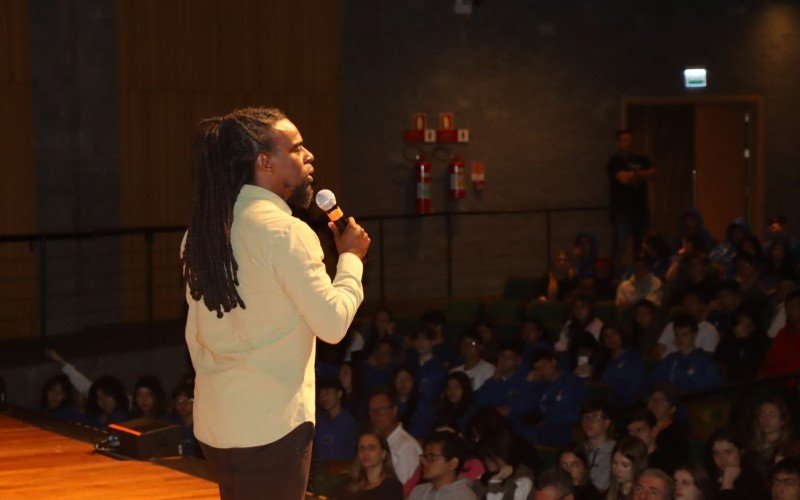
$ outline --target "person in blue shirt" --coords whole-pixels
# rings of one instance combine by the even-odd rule
[[[644,363],[640,355],[634,350],[628,348],[628,342],[619,328],[612,324],[606,324],[601,331],[601,340],[604,350],[596,367],[595,373],[598,379],[607,384],[611,389],[611,396],[610,401],[612,408],[618,409],[633,405],[638,401],[644,389]]]
[[[313,450],[320,461],[346,461],[353,460],[355,455],[357,436],[356,419],[346,410],[342,406],[342,401],[344,390],[338,378],[328,377],[317,381],[318,399],[318,407]]]
[[[86,403],[86,412],[83,419],[83,423],[96,428],[105,429],[111,423],[120,423],[129,419],[129,401],[123,384],[113,376],[105,375],[97,379],[90,387]]]
[[[518,400],[526,393],[528,383],[526,379],[528,372],[527,367],[521,363],[521,349],[514,342],[502,342],[498,344],[497,357],[497,365],[494,376],[486,381],[475,394],[476,405],[480,408],[490,406],[495,408],[503,415],[509,415],[513,407],[519,404]]]
[[[378,387],[390,386],[392,381],[393,372],[395,368],[395,350],[392,343],[389,340],[383,339],[378,341],[377,345],[369,357],[361,364],[361,368],[359,380],[364,394],[369,394]]]
[[[689,315],[680,315],[674,320],[675,344],[677,351],[668,355],[657,365],[651,377],[652,385],[662,382],[670,382],[685,394],[690,394],[722,385],[722,376],[717,366],[710,355],[702,349],[696,348],[695,343],[698,330],[698,324],[696,319]]]
[[[520,336],[523,342],[522,359],[523,366],[530,366],[530,359],[533,352],[539,349],[553,350],[553,346],[552,342],[548,337],[543,323],[537,317],[529,317],[524,320],[521,327]]]
[[[203,458],[202,451],[198,444],[195,436],[193,432],[193,400],[194,386],[186,383],[182,383],[174,389],[172,394],[173,408],[172,413],[168,414],[164,420],[180,426],[182,439],[181,452],[183,456],[191,456]]]
[[[398,417],[403,424],[405,430],[416,438],[423,438],[432,431],[436,415],[434,404],[421,404],[419,391],[417,387],[413,370],[404,365],[402,365],[395,370],[392,387],[397,400]]]
[[[420,403],[432,405],[439,401],[443,392],[447,371],[440,360],[433,355],[433,347],[437,335],[435,327],[429,325],[416,331],[413,338],[413,346],[417,356],[417,363],[410,367],[413,371],[420,397]]]
[[[439,310],[432,310],[425,313],[419,318],[418,325],[420,329],[432,329],[435,333],[433,340],[433,354],[443,365],[448,370],[456,366],[460,365],[462,361],[457,347],[446,340],[444,333],[444,329],[446,325],[446,319],[444,313]]]
[[[41,392],[41,411],[45,414],[61,420],[80,422],[82,417],[76,403],[75,390],[67,375],[62,373],[55,375],[47,380]]]
[[[531,394],[542,393],[531,412],[523,413],[527,408],[518,406],[513,409],[509,418],[513,430],[528,442],[535,445],[563,446],[570,442],[574,425],[580,420],[581,410],[588,397],[588,391],[581,379],[573,373],[558,369],[558,361],[554,353],[546,350],[540,350],[533,353],[531,360],[532,371],[527,378]]]

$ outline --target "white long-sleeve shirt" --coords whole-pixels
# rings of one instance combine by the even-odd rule
[[[185,336],[196,373],[194,412],[194,432],[199,441],[218,448],[247,447],[264,445],[276,441],[304,422],[315,422],[315,336],[329,343],[337,343],[343,338],[364,296],[361,282],[363,263],[352,252],[339,255],[336,277],[332,283],[322,262],[323,252],[318,238],[308,225],[293,216],[286,202],[271,191],[252,185],[244,185],[237,198],[231,232],[231,244],[238,267],[238,292],[246,308],[237,307],[219,318],[200,301],[192,300],[187,286],[186,297],[189,308]]]

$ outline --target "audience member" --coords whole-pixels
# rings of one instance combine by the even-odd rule
[[[665,456],[670,463],[685,463],[688,459],[688,436],[686,428],[677,422],[675,418],[679,402],[678,389],[669,382],[656,385],[651,391],[647,400],[647,408],[656,418],[656,447]]]
[[[558,466],[569,473],[573,483],[575,500],[599,500],[603,497],[591,480],[589,475],[590,463],[588,459],[583,445],[573,443],[562,449],[559,454],[558,459]],[[606,475],[610,475],[610,464]]]
[[[451,429],[460,434],[466,434],[468,429],[469,422],[473,415],[475,410],[473,404],[473,392],[471,383],[465,372],[454,371],[447,377],[444,396],[439,414],[437,416],[435,426],[437,429],[444,427]]]
[[[713,274],[706,254],[697,251],[685,257],[687,262],[685,276],[679,276],[673,281],[668,306],[676,305],[688,292],[695,292],[702,297],[704,302],[707,303],[716,295],[719,284],[717,277]]]
[[[683,211],[679,220],[678,228],[679,232],[679,238],[674,241],[673,250],[678,251],[683,239],[688,239],[698,242],[695,246],[695,251],[700,251],[707,254],[715,248],[715,242],[712,236],[705,228],[702,214],[696,207],[689,207]]]
[[[767,261],[761,279],[762,288],[766,291],[767,295],[774,295],[776,291],[779,281],[785,276],[790,276],[796,273],[796,268],[797,262],[794,261],[787,240],[775,241],[771,246],[767,255]]]
[[[609,434],[612,427],[611,418],[607,405],[602,400],[592,400],[581,409],[581,427],[586,440],[582,446],[588,459],[588,471],[591,482],[599,492],[606,492],[609,488],[612,453],[616,444]]]
[[[369,394],[377,388],[391,385],[392,381],[393,372],[395,368],[395,351],[392,342],[387,339],[383,339],[378,341],[372,353],[365,361],[362,365],[360,375],[358,379],[365,394]]]
[[[725,280],[720,283],[713,304],[709,308],[706,320],[714,326],[721,335],[732,331],[736,313],[741,308],[742,300],[739,283],[734,280]]]
[[[715,247],[709,255],[710,260],[712,264],[718,267],[720,274],[723,279],[734,279],[736,275],[735,267],[733,262],[738,250],[746,235],[749,234],[749,226],[744,218],[740,217],[733,220],[729,225],[726,231],[726,240]]]
[[[646,299],[659,306],[662,300],[662,281],[652,273],[652,266],[647,257],[640,255],[634,259],[634,271],[632,276],[620,284],[617,290],[616,303],[617,307],[621,309],[637,303],[638,301]]]
[[[575,370],[576,374],[584,378],[591,377],[591,363],[594,359],[598,348],[598,342],[603,323],[595,314],[591,302],[585,298],[577,297],[572,303],[570,316],[559,335],[559,339],[554,347],[559,356],[561,369],[570,371]]]
[[[343,497],[347,500],[400,500],[404,498],[402,485],[395,475],[392,463],[392,454],[387,440],[378,429],[370,429],[361,433],[358,439],[357,448],[357,467]]]
[[[636,476],[647,467],[647,448],[641,440],[635,437],[626,437],[616,444],[613,451],[612,457],[610,485],[606,496],[606,500],[628,500],[633,498]]]
[[[658,348],[658,341],[667,323],[666,319],[661,313],[656,304],[648,300],[644,299],[639,301],[634,305],[633,320],[628,328],[633,347],[638,351],[643,358],[653,361],[661,359],[660,352]]]
[[[53,349],[48,349],[44,352],[46,357],[61,364],[61,371],[68,376],[71,383],[82,397],[86,397],[92,384],[91,380],[69,363]]]
[[[751,425],[750,448],[754,455],[755,461],[760,473],[765,474],[768,468],[774,463],[774,459],[778,449],[795,439],[792,421],[786,401],[781,397],[774,395],[766,395],[759,402]]]
[[[580,280],[591,278],[593,273],[593,266],[598,256],[598,246],[596,237],[593,233],[582,232],[577,235],[575,239],[575,244],[573,252],[573,261],[576,267],[576,278]]]
[[[157,377],[150,375],[146,375],[139,378],[134,387],[134,404],[130,414],[131,418],[147,417],[153,419],[165,418],[167,405],[165,392],[161,383]]]
[[[666,450],[659,449],[657,439],[657,421],[653,413],[645,409],[640,409],[635,412],[631,418],[627,426],[627,430],[629,435],[637,437],[645,444],[648,450],[648,466],[661,469],[670,474],[674,472],[681,463],[680,460],[683,457],[677,457],[669,456]]]
[[[592,298],[596,301],[604,301],[613,302],[616,298],[617,289],[619,282],[613,272],[613,268],[611,259],[600,257],[595,260],[593,267],[592,276],[594,292]]]
[[[637,475],[633,498],[635,500],[671,500],[675,498],[675,484],[673,478],[668,475],[660,469],[649,468],[642,471]]]
[[[558,467],[545,470],[538,476],[534,492],[534,500],[576,500],[574,493],[575,489],[570,474]]]
[[[387,340],[394,346],[395,350],[400,350],[402,343],[402,337],[398,334],[392,313],[388,308],[382,307],[375,314],[371,325],[366,335],[363,340],[364,345],[363,350],[365,356],[369,357],[372,353],[380,340]]]
[[[523,320],[521,327],[520,336],[523,342],[522,363],[525,366],[530,366],[530,358],[533,352],[539,349],[553,350],[553,345],[547,335],[546,329],[541,321],[535,317],[530,317]]]
[[[715,492],[710,479],[707,473],[702,467],[694,465],[687,465],[679,467],[674,473],[673,476],[675,484],[675,500],[713,500],[715,497]]]
[[[53,376],[46,381],[41,392],[40,403],[40,408],[43,413],[49,416],[62,420],[77,422],[81,421],[82,416],[78,408],[75,393],[76,392],[67,375],[62,373]]]
[[[90,387],[86,404],[87,411],[84,415],[84,423],[91,426],[104,429],[111,423],[119,423],[129,419],[128,411],[129,401],[123,385],[118,379],[109,375],[104,375],[97,379]]]
[[[422,475],[427,482],[416,486],[409,496],[409,500],[478,500],[467,479],[458,477],[466,458],[466,447],[458,436],[449,432],[435,433],[426,440],[424,452],[421,456],[423,470]]]
[[[778,241],[783,241],[788,243],[792,260],[796,263],[800,263],[800,240],[791,234],[789,220],[785,215],[777,215],[768,219],[767,224],[767,229],[768,235],[763,245],[764,252],[768,252],[773,244]]]
[[[508,415],[513,407],[525,392],[527,383],[526,378],[528,372],[525,366],[521,365],[521,356],[515,343],[509,342],[499,343],[498,354],[498,362],[494,375],[482,385],[481,389],[475,392],[476,404],[480,407],[491,406],[496,408],[504,415]]]
[[[482,358],[491,364],[496,365],[497,363],[498,351],[498,339],[496,338],[494,321],[488,316],[482,315],[477,318],[474,327],[476,332],[480,337],[483,343]]]
[[[785,306],[785,298],[790,292],[797,289],[800,279],[794,275],[782,277],[778,282],[775,293],[772,298],[772,309],[767,334],[770,339],[774,339],[777,335],[779,331],[785,327],[787,320]]]
[[[472,385],[472,390],[476,391],[480,389],[484,383],[494,375],[496,367],[482,358],[483,350],[483,340],[476,330],[464,334],[461,339],[460,346],[460,353],[465,363],[454,368],[450,372],[462,372],[467,375]]]
[[[404,485],[412,477],[420,462],[420,456],[422,450],[416,440],[404,430],[398,416],[397,404],[392,392],[388,389],[376,390],[370,398],[368,404],[368,411],[371,425],[378,429],[381,435],[385,437],[389,445],[392,457],[392,464],[398,480]]]
[[[356,419],[342,405],[344,390],[338,378],[329,377],[317,380],[318,402],[318,409],[315,428],[314,446],[313,450],[317,458],[322,461],[341,461],[352,460],[355,454],[356,438]]]
[[[727,383],[738,384],[755,379],[766,354],[769,343],[769,339],[763,331],[758,317],[752,312],[742,308],[736,315],[735,322],[731,331],[723,334],[715,353],[715,359],[725,370]]]
[[[474,487],[475,492],[479,498],[528,498],[533,490],[533,472],[525,465],[521,461],[517,452],[513,436],[509,433],[495,433],[481,439],[478,443],[477,450],[477,456],[486,465],[486,473]]]
[[[578,281],[575,270],[570,260],[570,254],[564,250],[558,250],[555,254],[552,267],[542,279],[542,288],[544,292],[539,298],[540,301],[553,302],[561,302],[577,287]]]
[[[670,266],[671,251],[664,237],[658,234],[654,234],[646,236],[642,243],[641,252],[644,258],[648,259],[652,263],[651,268],[654,275],[660,279],[663,283],[666,279],[666,274]]]
[[[743,500],[764,497],[760,479],[748,457],[743,442],[733,430],[728,428],[721,428],[714,432],[708,440],[708,449],[710,454],[709,469],[709,474],[714,482],[717,493],[717,498]]]
[[[787,320],[785,327],[780,330],[767,352],[766,357],[760,371],[762,376],[769,377],[800,371],[800,322],[800,289],[787,293],[784,301]],[[786,384],[794,387],[797,383],[797,379],[792,379]]]
[[[616,409],[627,407],[637,403],[644,387],[645,371],[644,363],[640,355],[635,351],[628,348],[628,343],[620,329],[616,325],[606,324],[601,331],[601,337],[603,348],[603,355],[596,369],[596,374],[601,381],[608,385],[611,390],[611,406]]]
[[[448,369],[461,363],[458,350],[445,340],[444,331],[446,324],[446,318],[443,312],[439,310],[432,310],[425,313],[420,317],[418,327],[421,330],[433,332],[432,341],[432,352],[435,358],[439,360],[444,368]]]
[[[713,325],[706,320],[706,316],[708,303],[698,292],[690,291],[682,298],[681,312],[685,315],[687,315],[694,319],[697,325],[697,335],[695,341],[695,346],[713,355],[720,340],[720,334]],[[674,323],[673,321],[666,326],[659,339],[659,348],[664,357],[677,351],[675,338]]]
[[[673,384],[686,394],[690,394],[722,385],[722,378],[718,368],[709,354],[703,349],[696,347],[696,341],[698,334],[698,324],[694,317],[687,315],[680,315],[671,324],[674,330],[674,341],[677,351],[666,356],[656,367],[651,376],[652,383],[669,382]]]
[[[527,397],[519,398],[510,416],[510,421],[515,432],[530,443],[554,446],[562,446],[570,442],[572,427],[579,421],[581,409],[587,398],[588,392],[582,380],[573,373],[560,370],[555,355],[548,350],[540,350],[533,353],[531,360],[532,370],[528,378],[529,386],[525,389]]]
[[[183,456],[189,456],[202,458],[202,451],[198,444],[193,431],[193,412],[194,390],[193,385],[181,383],[174,390],[172,394],[173,410],[166,418],[166,420],[180,426],[182,439],[181,450]]]
[[[800,460],[793,458],[787,458],[775,465],[771,472],[770,478],[771,482],[770,488],[772,500],[800,500]]]
[[[736,272],[735,279],[739,282],[743,306],[751,309],[757,311],[760,316],[765,317],[771,312],[771,306],[769,298],[761,285],[759,278],[759,269],[753,256],[747,253],[741,252],[734,258],[734,264]]]

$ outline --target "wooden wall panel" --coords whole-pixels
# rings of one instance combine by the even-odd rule
[[[340,188],[338,105],[338,3],[325,0],[303,0],[291,3],[281,0],[184,0],[165,2],[154,0],[117,0],[119,90],[121,223],[125,226],[187,225],[191,203],[191,146],[197,121],[205,117],[218,115],[242,106],[275,106],[281,108],[298,126],[308,147],[316,155],[315,185],[336,190]],[[126,319],[142,319],[141,297],[132,292],[141,287],[140,242],[123,242]],[[168,317],[179,309],[171,304],[172,283],[159,282],[159,301],[164,294],[164,305],[156,307],[158,317]],[[177,250],[158,252],[154,267],[165,270],[176,265]],[[169,278],[178,283],[178,273],[171,273]]]
[[[32,114],[29,60],[29,25],[27,0],[1,0],[0,5],[0,180],[0,234],[35,233],[35,199]],[[36,268],[36,255],[27,244],[0,244],[0,327],[0,339],[35,335],[38,306]]]

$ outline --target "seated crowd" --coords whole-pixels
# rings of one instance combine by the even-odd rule
[[[45,352],[48,358],[61,364],[61,372],[48,379],[42,388],[40,409],[45,414],[58,419],[65,420],[105,430],[109,424],[118,423],[135,418],[146,417],[180,425],[182,436],[181,451],[184,456],[202,457],[202,453],[193,432],[193,414],[194,378],[191,374],[184,377],[176,386],[168,399],[161,382],[157,377],[150,375],[141,376],[134,385],[133,396],[129,397],[122,382],[114,376],[102,375],[93,382],[52,349]]]
[[[681,215],[681,238],[670,246],[660,237],[650,236],[619,282],[608,260],[598,256],[597,243],[590,234],[578,235],[574,252],[559,251],[531,304],[566,304],[568,313],[558,329],[548,328],[531,306],[512,331],[499,329],[491,317],[480,316],[462,332],[449,329],[444,311],[428,311],[416,320],[416,326],[402,331],[389,309],[380,309],[368,320],[355,324],[341,344],[317,343],[317,421],[314,445],[314,470],[350,469],[349,479],[330,487],[328,497],[359,499],[520,499],[767,498],[800,500],[800,448],[793,411],[798,402],[797,379],[784,377],[770,383],[725,392],[721,387],[800,371],[800,295],[797,262],[800,247],[782,217],[770,221],[770,238],[761,244],[738,219],[729,226],[726,241],[717,246],[704,229],[698,212],[690,210]],[[198,454],[192,431],[192,380],[179,384],[169,402],[158,379],[146,376],[137,381],[131,403],[121,382],[108,375],[91,382],[52,350],[49,357],[62,363],[64,372],[49,380],[42,393],[42,410],[56,417],[102,427],[139,415],[171,420],[185,428],[184,454]],[[730,402],[727,422],[703,434],[695,428],[690,405],[703,399]],[[604,301],[615,310],[611,318],[597,312]]]
[[[352,466],[352,479],[328,494],[333,498],[509,498],[687,498],[800,498],[800,441],[796,440],[793,410],[797,403],[796,380],[784,379],[725,391],[722,387],[800,371],[800,294],[793,251],[798,247],[777,218],[769,240],[761,245],[738,220],[730,225],[727,242],[716,246],[698,221],[697,211],[683,213],[681,238],[670,247],[662,238],[649,237],[620,282],[615,281],[609,261],[598,256],[592,235],[579,235],[574,252],[560,252],[514,332],[482,315],[456,336],[443,311],[429,311],[418,318],[416,327],[401,331],[388,308],[377,311],[371,321],[355,325],[341,345],[318,344],[319,405],[315,452],[318,462]],[[696,430],[691,409],[693,401],[728,402],[727,418],[715,429]],[[558,329],[547,329],[536,304],[564,304],[568,313]],[[599,313],[604,302],[612,305],[615,315]]]

